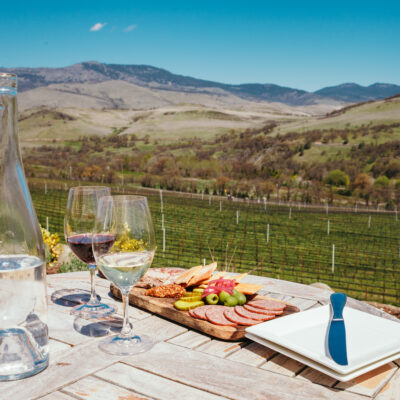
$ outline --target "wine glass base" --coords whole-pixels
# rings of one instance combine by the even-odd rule
[[[103,351],[110,354],[123,356],[128,355],[132,355],[148,351],[153,347],[155,343],[152,339],[145,335],[139,336],[135,335],[131,337],[127,338],[122,337],[119,335],[115,335],[106,338],[99,343],[99,348]]]
[[[115,307],[104,303],[100,303],[92,304],[87,303],[81,304],[71,309],[71,314],[78,317],[85,319],[97,319],[107,317],[113,315],[117,311]]]

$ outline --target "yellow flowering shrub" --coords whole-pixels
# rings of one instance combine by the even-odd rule
[[[41,229],[43,240],[45,244],[47,252],[47,261],[50,267],[55,266],[53,265],[57,262],[60,255],[62,251],[62,247],[60,243],[60,239],[58,234],[56,233],[52,234],[46,229],[42,227],[41,228]]]
[[[131,231],[126,223],[124,226],[124,231],[118,238],[114,243],[112,248],[111,251],[116,251],[129,252],[140,251],[144,250],[145,246],[145,243],[141,240],[136,240],[135,238],[131,237]]]

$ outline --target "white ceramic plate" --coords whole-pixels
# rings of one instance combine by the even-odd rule
[[[400,349],[400,323],[382,318],[347,307],[343,310],[346,330],[347,347],[349,366],[343,366],[336,364],[330,357],[326,347],[327,330],[330,317],[330,305],[321,307],[290,315],[250,327],[246,329],[247,336],[253,340],[262,339],[264,344],[284,354],[325,373],[337,379],[345,381],[375,368],[399,357]]]
[[[400,358],[400,352],[392,355],[386,358],[384,358],[374,363],[365,366],[359,369],[344,375],[338,373],[327,367],[301,355],[278,345],[261,338],[261,337],[247,333],[246,335],[248,338],[287,356],[313,368],[337,380],[345,382],[353,379],[369,371],[373,370],[394,360]]]

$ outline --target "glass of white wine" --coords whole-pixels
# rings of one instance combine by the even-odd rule
[[[105,196],[100,199],[93,238],[93,251],[98,267],[107,278],[119,288],[122,294],[124,311],[123,326],[121,332],[117,335],[108,337],[99,343],[100,349],[108,353],[118,355],[130,355],[139,353],[149,350],[154,344],[150,337],[134,335],[128,316],[129,300],[130,291],[135,284],[145,273],[152,263],[156,247],[154,229],[151,216],[146,197],[138,196]],[[103,237],[105,235],[114,237],[113,245],[105,249],[101,241],[96,241],[96,236]]]

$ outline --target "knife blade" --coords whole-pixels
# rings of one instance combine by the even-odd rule
[[[346,338],[346,332],[345,325],[343,317],[343,310],[347,300],[346,294],[342,293],[333,293],[330,298],[332,313],[331,312],[332,317],[330,323],[328,335],[328,346],[329,352],[332,358],[337,364],[342,365],[348,365],[347,351]]]

